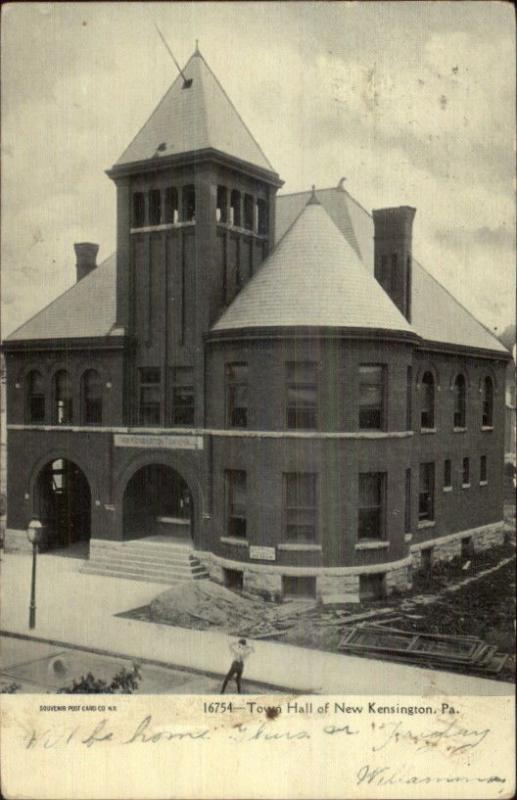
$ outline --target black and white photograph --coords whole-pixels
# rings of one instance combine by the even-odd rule
[[[516,397],[515,392],[515,25],[512,4],[499,2],[393,2],[21,2],[2,5],[2,224],[0,693],[2,706],[2,791],[5,798],[147,800],[165,798],[511,798],[514,787]]]

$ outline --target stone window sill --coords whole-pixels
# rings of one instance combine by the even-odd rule
[[[494,426],[482,426],[481,429],[484,432],[490,432],[494,430]]]
[[[377,541],[375,540],[367,540],[358,542],[355,546],[355,550],[370,550],[385,549],[389,548],[389,542],[382,540]]]
[[[219,538],[222,543],[233,545],[235,546],[248,547],[248,542],[244,539],[239,538],[235,537],[223,537],[225,536]]]
[[[471,486],[471,484],[469,483],[462,483],[462,488],[465,489],[469,489]]]
[[[452,492],[453,487],[451,486],[444,486],[443,488],[443,492]]]
[[[453,430],[454,433],[465,433],[467,430],[467,428],[465,427],[454,427]]]
[[[421,428],[420,432],[422,435],[429,434],[436,434],[437,430],[434,426],[433,428]]]
[[[411,542],[413,538],[413,537],[412,533],[406,533],[404,536],[404,542]]]
[[[174,229],[196,225],[195,220],[190,220],[173,223],[165,223],[157,225],[150,225],[134,228],[133,226],[130,230],[130,234],[134,234],[152,232],[169,230]]]
[[[321,552],[322,548],[320,544],[304,543],[284,542],[286,543],[280,543],[276,546],[278,550],[287,551],[296,551]]]
[[[479,484],[481,486],[486,486],[488,485],[488,481],[484,480],[486,481],[480,481]]]
[[[178,517],[158,516],[156,518],[157,522],[168,524],[172,524],[188,526],[190,525],[190,520],[188,519]]]
[[[436,526],[436,521],[434,520],[422,520],[418,522],[418,528],[419,530],[428,528],[432,528]]]
[[[259,233],[257,230],[246,228],[242,226],[237,226],[229,222],[224,222],[220,220],[215,220],[218,227],[229,230],[229,231],[246,235],[251,236],[258,239],[265,240],[267,239],[267,233]]]

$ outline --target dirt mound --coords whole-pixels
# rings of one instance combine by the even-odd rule
[[[210,581],[199,581],[181,584],[165,591],[153,600],[150,607],[152,619],[184,627],[203,629],[210,627],[220,627],[229,630],[239,630],[245,626],[257,621],[267,608],[265,601],[236,593]]]

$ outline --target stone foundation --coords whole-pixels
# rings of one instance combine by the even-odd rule
[[[412,587],[412,566],[411,564],[404,567],[386,572],[386,592],[388,595],[394,592],[404,592],[409,591]]]
[[[420,569],[425,566],[428,557],[425,552],[431,550],[431,563],[449,560],[455,557],[462,557],[466,559],[477,551],[483,551],[502,544],[505,540],[503,521],[478,528],[465,530],[416,545],[412,545],[411,550],[414,569]],[[463,550],[468,547],[470,548],[470,553]],[[466,543],[470,540],[470,544]]]

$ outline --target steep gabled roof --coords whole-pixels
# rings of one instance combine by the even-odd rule
[[[411,322],[415,332],[425,340],[439,344],[463,346],[502,352],[508,352],[501,342],[440,284],[417,260],[413,257]],[[366,269],[373,275],[374,269],[374,228],[372,216],[343,188],[317,190],[316,195],[322,206],[338,226],[345,238],[358,254]],[[310,197],[310,191],[292,195],[277,196],[276,235],[280,238]]]
[[[315,326],[378,329],[388,329],[406,333],[412,332],[412,328],[372,275],[363,266],[356,251],[343,236],[324,208],[319,203],[309,202],[257,273],[237,296],[213,328],[217,331],[263,327]]]
[[[115,167],[175,155],[180,155],[210,148],[270,172],[276,172],[236,110],[228,96],[200,53],[196,51],[191,57],[183,71],[187,80],[193,82],[185,89],[183,78],[178,76],[147,121],[118,160]]]
[[[113,327],[116,319],[116,255],[112,254],[81,280],[71,287],[7,337],[6,341],[20,341],[54,339],[102,337],[108,335]]]

